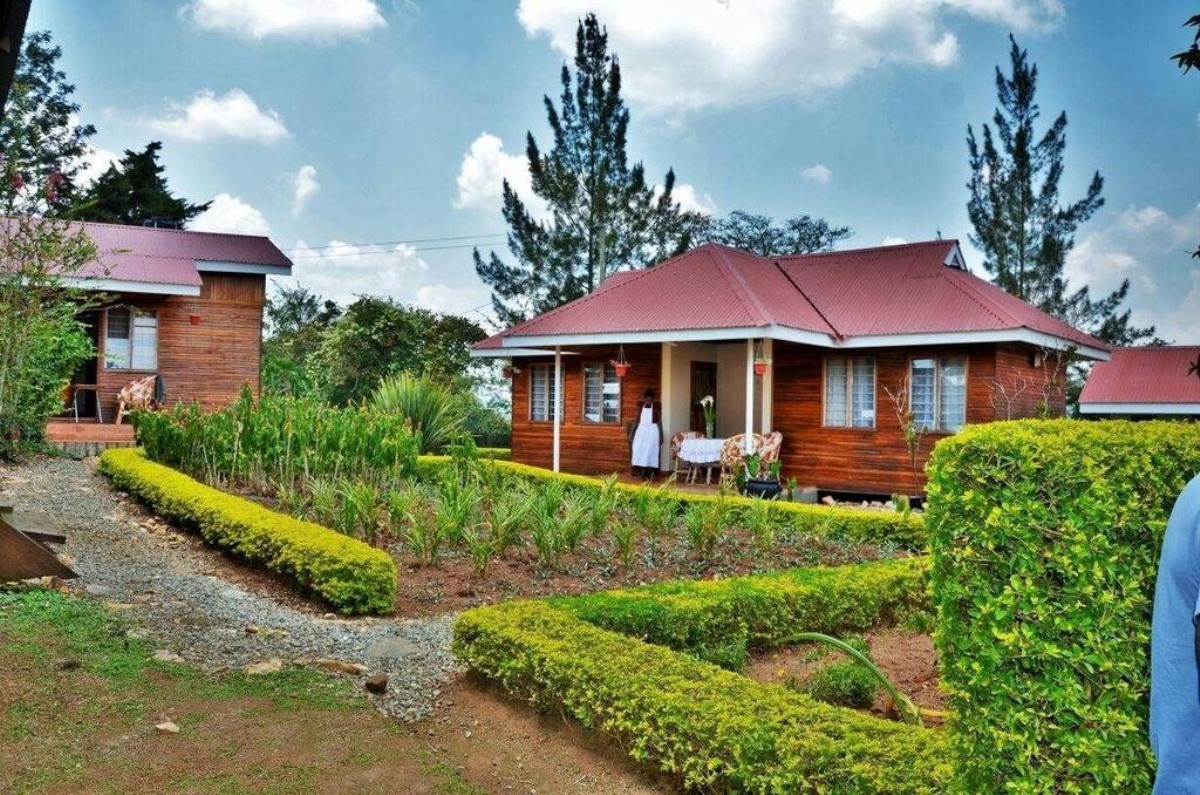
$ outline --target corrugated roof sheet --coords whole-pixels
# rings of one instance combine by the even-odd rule
[[[708,243],[654,267],[611,276],[593,293],[505,331],[477,347],[500,347],[500,339],[537,336],[780,326],[841,339],[864,336],[1022,330],[1027,329],[1106,351],[1105,344],[1025,303],[988,282],[949,264],[959,252],[955,241],[938,241],[770,259],[720,245]]]
[[[1190,364],[1200,358],[1200,346],[1151,347],[1113,348],[1110,361],[1094,363],[1079,399],[1080,405],[1119,404],[1200,404],[1200,377],[1188,373]]]

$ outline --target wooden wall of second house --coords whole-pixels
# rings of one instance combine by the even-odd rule
[[[158,367],[153,371],[104,368],[105,313],[101,312],[98,333],[99,362],[97,384],[105,422],[115,421],[118,393],[127,383],[153,373],[161,374],[165,380],[168,403],[195,402],[208,409],[220,407],[235,399],[243,385],[248,385],[256,395],[260,386],[263,305],[265,301],[265,276],[259,275],[205,273],[200,297],[122,294],[112,304],[156,312],[158,320]],[[201,315],[200,325],[191,325],[191,314]]]
[[[560,467],[562,471],[584,474],[604,474],[627,471],[631,468],[627,424],[636,421],[638,406],[646,389],[659,390],[662,353],[659,344],[625,346],[625,354],[632,367],[621,383],[620,420],[616,423],[585,422],[583,418],[583,363],[612,361],[618,354],[617,346],[598,346],[575,349],[575,353],[563,356],[564,411],[560,434]],[[530,376],[533,365],[553,365],[554,357],[518,358],[515,363],[520,370],[512,379],[512,460],[549,469],[552,465],[553,439],[553,422],[530,420]]]

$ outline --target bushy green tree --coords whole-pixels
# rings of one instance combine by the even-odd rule
[[[11,185],[10,205],[31,198],[41,212],[58,213],[70,207],[76,199],[78,174],[87,161],[90,150],[87,141],[95,132],[94,125],[78,123],[77,116],[80,106],[74,99],[75,86],[67,81],[65,73],[57,66],[62,49],[55,45],[49,31],[26,33],[17,63],[9,99],[0,120],[0,150],[3,154],[3,176],[6,187]],[[57,175],[53,183],[46,182],[52,175]]]
[[[172,194],[163,175],[164,167],[159,161],[162,142],[149,142],[143,151],[126,150],[119,163],[113,164],[86,189],[69,213],[70,217],[81,220],[130,225],[141,225],[148,222],[181,229],[189,221],[209,207],[211,202],[195,204]]]
[[[549,151],[543,152],[529,132],[526,147],[533,194],[547,204],[547,219],[536,218],[506,180],[503,186],[503,215],[509,225],[508,246],[513,262],[505,262],[493,251],[485,259],[477,249],[474,254],[475,268],[481,279],[492,288],[492,305],[501,323],[512,324],[592,292],[612,272],[651,265],[688,248],[702,216],[682,211],[672,195],[676,179],[669,169],[660,192],[647,183],[642,163],[629,164],[625,148],[630,117],[621,95],[621,72],[617,56],[609,54],[607,32],[591,13],[578,24],[573,72],[565,63],[561,71],[562,92],[558,108],[548,96],[543,98],[554,143]]]
[[[826,220],[802,214],[788,219],[778,224],[769,216],[737,210],[722,218],[710,221],[702,233],[701,239],[724,244],[769,258],[831,250],[836,243],[851,237],[852,233],[849,227],[831,226]]]
[[[1066,258],[1073,247],[1076,229],[1103,205],[1103,178],[1096,171],[1083,198],[1063,205],[1058,188],[1064,169],[1067,117],[1063,111],[1039,138],[1034,128],[1041,112],[1035,100],[1038,70],[1010,35],[1011,75],[1006,75],[997,66],[995,78],[999,104],[993,116],[995,131],[985,122],[980,140],[969,125],[967,139],[970,169],[968,212],[973,226],[972,242],[985,253],[984,267],[1000,288],[1114,345],[1128,345],[1152,336],[1155,329],[1131,326],[1129,309],[1121,310],[1131,285],[1128,280],[1106,298],[1094,299],[1087,286],[1071,291],[1064,272]]]
[[[341,316],[342,310],[334,301],[323,299],[302,286],[276,285],[273,294],[268,298],[265,309],[266,335],[263,346],[262,385],[265,392],[272,394],[312,395],[316,391],[307,363],[334,322]]]

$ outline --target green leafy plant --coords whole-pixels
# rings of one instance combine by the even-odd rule
[[[774,543],[775,531],[769,508],[769,502],[758,498],[744,513],[744,523],[753,540],[758,551],[764,553],[769,552]]]
[[[461,535],[463,542],[467,548],[473,562],[475,573],[481,577],[485,576],[495,547],[493,529],[484,522],[473,521],[462,528]]]
[[[690,548],[706,560],[711,559],[713,553],[723,531],[725,514],[723,505],[719,503],[690,505],[684,512],[683,521]]]
[[[450,389],[427,378],[402,373],[382,380],[371,398],[371,405],[381,411],[398,415],[406,419],[420,439],[420,450],[424,453],[443,452],[453,443],[464,444],[461,440],[464,419],[455,395]]]
[[[530,507],[530,533],[540,564],[545,567],[553,567],[557,565],[563,551],[563,542],[560,531],[560,514],[565,496],[565,486],[561,483],[551,483],[535,493]]]
[[[562,545],[565,549],[572,552],[576,551],[580,542],[588,531],[596,513],[596,505],[599,500],[599,492],[578,490],[572,492],[567,496],[560,524],[560,533]]]
[[[307,489],[310,497],[309,502],[310,514],[313,521],[328,527],[335,527],[339,524],[340,513],[339,509],[340,495],[339,484],[332,480],[314,479],[308,480]]]
[[[589,520],[590,530],[593,537],[600,537],[606,529],[610,521],[614,520],[620,500],[620,493],[618,489],[619,479],[616,473],[600,478],[600,486],[595,499],[591,504],[591,512]]]
[[[792,637],[793,642],[816,642],[831,646],[852,658],[853,662],[845,665],[854,665],[866,671],[876,684],[887,691],[902,718],[907,722],[922,726],[920,712],[908,697],[899,691],[882,670],[870,658],[864,643],[847,642],[819,632],[802,632]],[[866,678],[852,673],[842,664],[833,664],[825,669],[841,666],[823,680],[819,679],[812,687],[823,689],[823,694],[829,697],[841,696],[851,698],[866,699],[864,704],[845,704],[849,706],[869,706],[876,688],[871,686],[867,697]]]
[[[523,529],[530,513],[531,499],[528,490],[518,484],[515,485],[495,498],[491,505],[490,523],[493,530],[494,552],[502,557],[509,548],[522,546],[523,540]]]
[[[440,485],[435,523],[440,537],[454,543],[462,543],[464,529],[472,520],[477,508],[480,495],[478,487],[473,481],[460,479],[454,471],[448,471],[443,474]]]
[[[618,558],[622,565],[627,568],[631,566],[637,551],[638,525],[622,517],[614,523],[612,529],[613,538]]]
[[[340,494],[342,505],[340,532],[362,539],[373,544],[377,538],[384,507],[382,498],[377,488],[372,483],[357,480],[346,482],[340,486]]]

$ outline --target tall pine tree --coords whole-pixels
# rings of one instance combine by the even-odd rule
[[[501,322],[510,325],[591,292],[612,272],[651,265],[688,248],[703,219],[696,213],[683,212],[672,197],[675,175],[668,170],[661,192],[646,183],[643,164],[629,164],[626,153],[629,113],[621,96],[621,73],[617,57],[608,53],[607,33],[591,13],[578,25],[573,74],[565,63],[560,74],[563,88],[558,109],[548,95],[544,100],[553,139],[553,148],[543,154],[531,132],[527,136],[527,152],[533,193],[547,204],[548,219],[536,218],[506,180],[503,186],[503,214],[509,225],[508,247],[514,261],[510,265],[493,252],[485,259],[477,249],[473,255],[477,274],[492,290],[492,304]]]
[[[1130,310],[1121,310],[1131,285],[1127,279],[1108,297],[1094,300],[1087,286],[1070,292],[1064,270],[1066,258],[1074,245],[1074,231],[1103,205],[1103,179],[1096,171],[1083,198],[1063,206],[1059,196],[1059,183],[1063,174],[1067,119],[1064,111],[1039,139],[1033,127],[1041,112],[1035,101],[1038,69],[1010,35],[1012,76],[995,69],[999,105],[993,117],[995,132],[985,123],[982,128],[982,144],[969,125],[967,139],[971,172],[968,212],[975,231],[970,240],[985,253],[984,267],[1000,288],[1114,345],[1128,345],[1152,335],[1155,329],[1130,326]]]
[[[158,160],[162,142],[150,142],[142,152],[126,150],[119,163],[111,165],[84,193],[69,214],[73,219],[129,225],[142,225],[146,223],[179,228],[208,207],[210,203],[193,204],[172,194],[163,175],[164,168]]]

